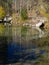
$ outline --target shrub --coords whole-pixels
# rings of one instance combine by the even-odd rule
[[[27,13],[27,9],[22,9],[21,12],[21,18],[22,20],[26,20],[28,18]]]
[[[6,15],[4,8],[1,6],[0,7],[0,19],[4,19],[4,18]]]

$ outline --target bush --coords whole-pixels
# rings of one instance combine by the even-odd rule
[[[27,13],[27,9],[22,9],[21,12],[21,18],[22,20],[26,20],[28,18]]]
[[[3,7],[1,5],[0,7],[0,19],[4,19],[4,18],[6,15],[6,13]]]

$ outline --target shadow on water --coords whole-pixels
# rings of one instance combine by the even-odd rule
[[[5,64],[6,62],[7,50],[7,38],[5,37],[0,36],[0,64]]]

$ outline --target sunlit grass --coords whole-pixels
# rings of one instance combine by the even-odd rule
[[[38,7],[38,11],[39,10],[41,15],[49,19],[49,14],[48,12],[47,14],[45,9],[41,9],[41,7]]]

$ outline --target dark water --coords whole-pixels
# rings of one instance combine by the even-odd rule
[[[27,46],[21,45],[18,43],[17,42],[12,42],[9,40],[10,42],[8,42],[8,40],[7,40],[8,38],[7,37],[0,37],[0,64],[9,64],[10,63],[11,64],[11,63],[16,63],[16,62],[19,62],[21,58],[23,60],[24,63],[26,60],[35,60],[38,59],[40,55],[44,53],[44,50],[41,50],[38,53],[36,53],[37,51],[36,51],[36,47],[35,46],[32,46],[32,48],[30,49],[30,48],[28,48]],[[31,50],[34,49],[34,50]],[[9,44],[8,43],[9,43]]]
[[[7,50],[7,43],[6,45],[7,41],[7,38],[5,37],[0,36],[0,65],[2,63],[3,64],[7,63],[6,62]]]
[[[39,50],[39,53],[38,50],[36,50],[37,47],[36,47],[34,40],[33,40],[33,44],[30,42],[28,43],[28,40],[27,43],[24,42],[24,43],[22,42],[22,44],[20,42],[17,42],[17,40],[20,41],[19,39],[20,39],[21,33],[20,33],[21,31],[20,31],[20,28],[17,29],[17,28],[13,28],[13,32],[12,32],[12,29],[7,27],[7,30],[5,31],[5,36],[0,36],[0,64],[12,64],[12,63],[21,62],[22,61],[22,62],[25,62],[26,60],[37,60],[40,57],[40,55],[44,54],[45,51],[44,50]],[[27,38],[29,40],[31,38],[31,36],[28,37],[28,35],[30,35],[30,32],[27,33],[26,37],[24,39]],[[33,34],[32,32],[31,34]],[[10,36],[12,36],[10,37]],[[28,33],[29,33],[29,34]],[[16,35],[15,34],[16,34]],[[32,36],[33,37],[33,36]],[[22,40],[21,41],[22,41]],[[37,53],[38,52],[38,53]]]
[[[24,52],[28,49],[23,47],[23,49],[21,45],[21,48],[19,44],[18,46],[17,44],[13,42],[11,45],[8,45],[8,52],[7,61],[8,59],[7,63],[11,63],[18,62],[20,60],[18,59],[23,59],[24,61],[28,59],[31,60],[32,59],[36,59],[37,57],[36,52],[35,51],[29,52],[27,50],[27,53]],[[44,52],[39,52],[42,53]]]
[[[38,55],[36,52],[36,50],[30,51],[32,52],[27,51],[27,52],[25,51],[29,48],[24,48],[24,46],[21,46],[16,43],[13,42],[11,45],[8,45],[8,52],[7,61],[8,59],[7,63],[10,63],[19,62],[20,59],[24,60],[22,61],[31,60],[36,60],[39,56],[39,55],[44,53],[44,50],[40,50]],[[33,49],[33,48],[32,47],[32,49]],[[35,49],[36,49],[36,48],[35,47]]]

